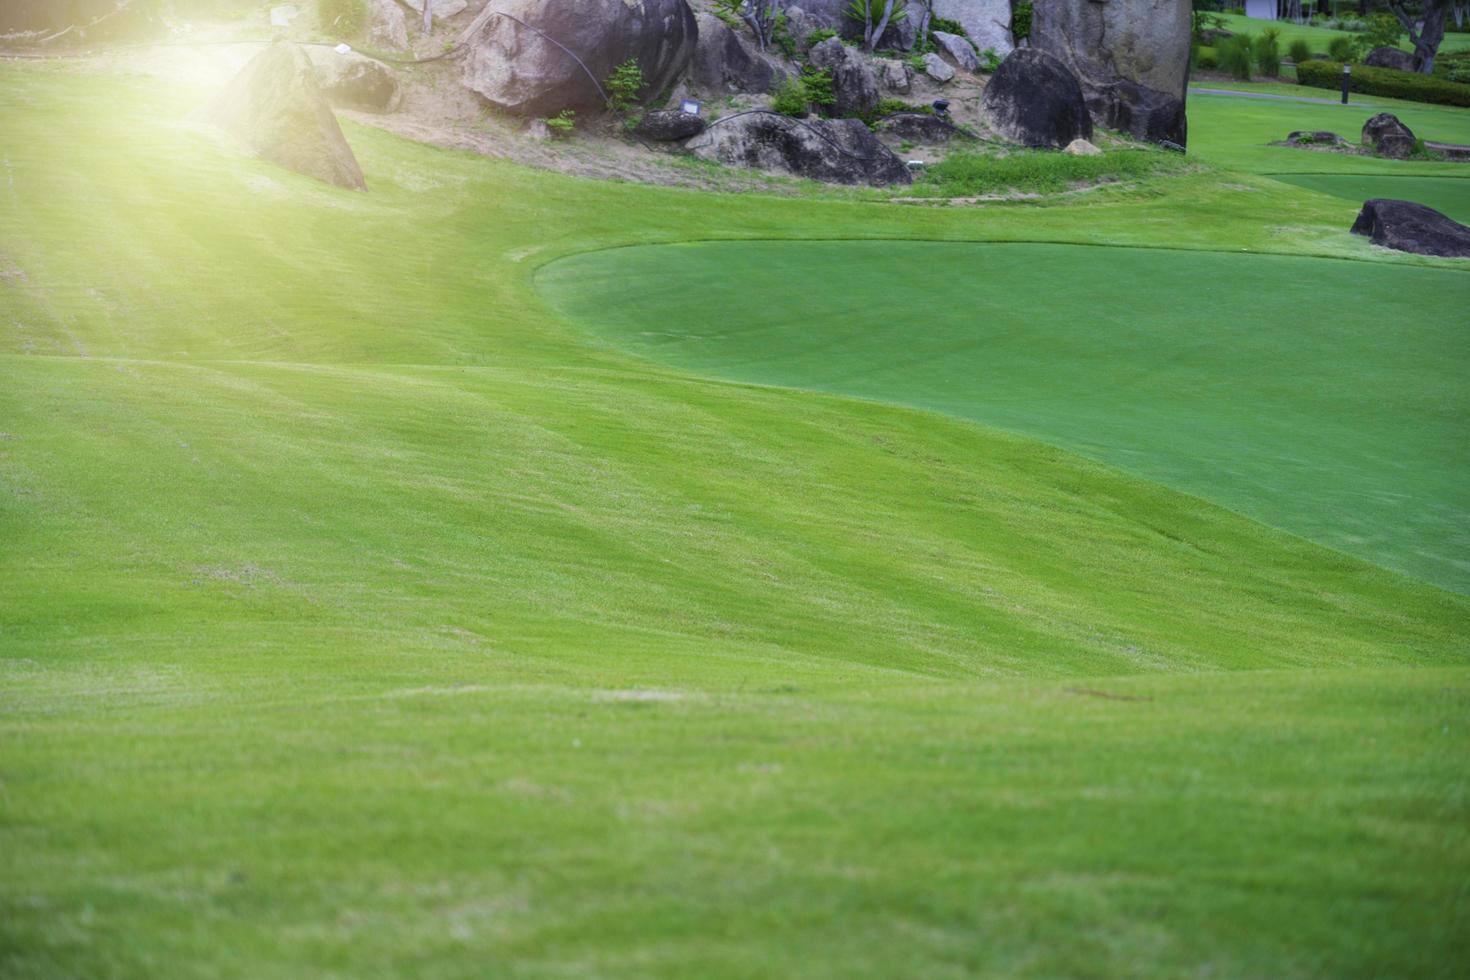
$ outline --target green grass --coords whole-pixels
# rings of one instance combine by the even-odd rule
[[[1462,223],[1470,224],[1470,179],[1442,177],[1410,177],[1367,175],[1361,176],[1334,174],[1283,174],[1276,178],[1292,185],[1333,195],[1359,204],[1368,199],[1382,197],[1405,199],[1428,205]]]
[[[687,192],[575,180],[421,146],[348,125],[372,192],[341,192],[243,158],[179,122],[195,98],[137,79],[0,65],[0,949],[0,975],[34,977],[512,976],[1453,975],[1467,952],[1470,601],[1048,445],[914,408],[698,379],[588,342],[537,296],[536,270],[589,249],[706,238],[885,238],[1081,242],[1352,256],[1365,274],[1448,275],[1449,262],[1377,255],[1344,231],[1348,202],[1251,176],[1191,172],[1076,204],[946,208]],[[1053,283],[1035,276],[993,285],[1027,302]],[[715,316],[739,323],[755,292]]]
[[[1321,53],[1326,51],[1331,38],[1339,36],[1356,38],[1362,35],[1319,27],[1310,27],[1296,24],[1290,21],[1268,21],[1252,19],[1236,14],[1222,15],[1225,29],[1235,33],[1249,33],[1256,36],[1266,27],[1276,27],[1281,31],[1280,41],[1281,47],[1284,52],[1293,41],[1300,39],[1308,42],[1314,52]],[[1470,34],[1460,33],[1447,33],[1439,50],[1446,52],[1470,49]],[[1398,46],[1406,50],[1413,50],[1405,37]],[[1343,16],[1348,17],[1349,13],[1345,11]]]
[[[1059,152],[1021,151],[1002,156],[980,153],[955,152],[924,171],[913,187],[912,195],[922,197],[966,197],[1008,192],[1054,194],[1074,186],[1102,182],[1121,182],[1179,172],[1191,165],[1183,155],[1145,148],[1108,151],[1100,156],[1075,156]]]

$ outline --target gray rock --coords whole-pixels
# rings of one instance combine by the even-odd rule
[[[885,118],[878,125],[882,132],[918,143],[935,144],[946,142],[958,133],[954,125],[930,114],[917,112],[902,112]]]
[[[931,35],[938,47],[952,58],[960,69],[973,73],[979,66],[979,61],[975,49],[967,39],[961,36],[941,31],[934,31]]]
[[[1349,146],[1348,141],[1336,133],[1329,131],[1294,131],[1287,136],[1285,142],[1297,146]]]
[[[836,102],[832,109],[833,115],[844,116],[864,114],[875,108],[880,99],[877,80],[872,64],[866,56],[835,38],[830,38],[811,48],[808,54],[808,61],[814,68],[830,70]]]
[[[1369,236],[1373,244],[1411,253],[1452,258],[1470,258],[1470,229],[1435,210],[1423,205],[1406,201],[1386,199],[1373,199],[1365,203],[1351,230],[1355,234]]]
[[[884,91],[899,94],[908,94],[912,87],[912,72],[908,65],[903,62],[892,59],[875,59],[874,66],[880,85]]]
[[[1375,152],[1387,158],[1402,159],[1409,157],[1414,151],[1416,144],[1415,134],[1395,116],[1389,113],[1379,113],[1367,120],[1364,125],[1361,136],[1362,144],[1372,146]]]
[[[631,59],[640,63],[646,82],[645,96],[663,94],[690,63],[696,46],[697,24],[686,0],[560,0],[499,0],[483,9],[463,33],[462,41],[466,46],[462,72],[463,83],[495,107],[520,115],[551,116],[565,109],[598,110],[605,106],[598,87],[615,68]],[[510,14],[536,30],[529,29],[501,14]],[[562,48],[548,41],[543,35],[555,38]]]
[[[1035,5],[1029,44],[1061,59],[1079,78],[1095,121],[1142,138],[1186,145],[1187,131],[1184,106],[1189,69],[1192,15],[1190,0],[1130,0],[1126,3],[1091,0],[1049,0]]]
[[[1011,27],[1012,21],[1010,0],[935,0],[933,9],[936,16],[960,23],[977,51],[993,50],[999,58],[1004,59],[1015,47]]]
[[[469,4],[464,0],[432,0],[431,6],[432,16],[436,20],[451,18],[465,11]],[[402,0],[420,16],[420,23],[424,7],[424,0]]]
[[[400,51],[406,49],[409,44],[405,16],[403,11],[394,0],[370,0],[367,7],[368,15],[368,43],[373,48],[382,51]]]
[[[857,119],[802,121],[766,111],[755,111],[719,119],[685,146],[696,156],[731,165],[784,173],[831,183],[879,186],[912,182],[908,168]]]
[[[366,187],[361,170],[319,85],[310,60],[297,44],[278,41],[252,59],[213,101],[201,111],[202,118],[230,133],[254,155],[291,170],[344,187],[362,190]]]
[[[706,124],[702,117],[676,109],[651,111],[645,114],[634,129],[635,133],[643,138],[660,142],[676,142],[693,137],[704,131]]]
[[[697,44],[690,71],[690,80],[703,90],[730,93],[763,93],[771,90],[777,79],[777,72],[768,62],[748,49],[741,37],[719,18],[709,14],[700,14],[697,18]]]
[[[1069,155],[1078,156],[1102,156],[1102,151],[1088,140],[1079,138],[1073,141],[1066,146],[1063,152]]]
[[[1092,122],[1078,80],[1062,61],[1043,51],[1031,47],[1012,51],[991,79],[982,96],[982,108],[992,127],[1004,137],[1030,147],[1062,148],[1080,138],[1090,140],[1093,134]]]
[[[923,59],[925,67],[924,72],[929,78],[941,84],[951,81],[955,75],[955,70],[936,54],[931,52],[924,55]]]
[[[398,75],[384,63],[355,52],[340,54],[334,49],[313,46],[305,49],[316,71],[320,89],[333,106],[377,113],[391,112],[397,109],[402,98]]]
[[[1403,71],[1413,71],[1413,54],[1394,47],[1381,46],[1374,49],[1366,57],[1363,63],[1367,66],[1393,69]]]

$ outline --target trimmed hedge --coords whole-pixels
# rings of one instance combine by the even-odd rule
[[[1470,85],[1453,83],[1437,77],[1391,69],[1352,65],[1350,90],[1354,92],[1428,103],[1470,107]],[[1297,76],[1299,84],[1341,91],[1342,62],[1310,60],[1297,65]]]

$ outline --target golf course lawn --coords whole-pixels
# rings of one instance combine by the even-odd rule
[[[1448,538],[1461,533],[1465,346],[1448,321],[1464,301],[1465,263],[1386,253],[1347,233],[1356,205],[1262,175],[1207,166],[1090,195],[981,207],[898,205],[815,188],[791,197],[721,194],[563,177],[345,125],[370,192],[343,192],[247,158],[184,120],[204,95],[133,77],[5,62],[0,77],[0,977],[480,977],[1457,976],[1470,951],[1470,607]],[[1208,470],[1207,450],[1230,486],[1367,545],[1327,547],[1182,480]],[[1190,106],[1201,139],[1241,120]],[[990,334],[1002,373],[978,351],[973,306]],[[833,331],[889,309],[862,339]]]
[[[1390,198],[1410,200],[1432,207],[1462,223],[1470,223],[1470,178],[1326,174],[1281,174],[1276,178],[1293,185],[1337,196],[1358,204],[1372,198]]]

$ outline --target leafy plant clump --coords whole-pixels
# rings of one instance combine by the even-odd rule
[[[1151,149],[1130,149],[1089,157],[1046,151],[1022,151],[1003,156],[964,152],[954,153],[923,172],[913,193],[921,196],[966,197],[1005,192],[1034,193],[1056,193],[1079,184],[1139,178],[1182,170],[1190,165],[1179,155]]]
[[[1455,83],[1443,78],[1385,68],[1354,65],[1350,77],[1350,90],[1354,92],[1435,104],[1470,107],[1470,85]],[[1298,82],[1303,85],[1336,90],[1341,86],[1343,65],[1340,61],[1310,60],[1297,66]]]
[[[541,120],[553,136],[563,138],[571,135],[575,127],[575,110],[567,109],[561,111],[558,115]]]
[[[810,103],[805,88],[800,77],[790,77],[780,84],[772,95],[771,108],[777,113],[795,118],[804,118],[810,112]]]
[[[1252,47],[1256,65],[1262,76],[1270,78],[1279,77],[1282,62],[1279,40],[1281,31],[1277,28],[1268,26],[1254,41]]]
[[[635,59],[631,59],[616,67],[606,81],[606,91],[613,111],[621,115],[626,115],[639,104],[641,92],[645,87],[645,79],[641,67]]]
[[[1358,53],[1358,46],[1355,39],[1341,36],[1336,36],[1329,41],[1327,52],[1330,59],[1341,62],[1347,62],[1356,60]]]
[[[1301,39],[1296,39],[1290,43],[1288,51],[1288,56],[1293,63],[1298,65],[1312,58],[1312,53],[1308,42]]]
[[[1014,38],[1017,43],[1029,37],[1031,27],[1033,8],[1032,0],[1023,0],[1013,4],[1012,17],[1012,30]]]
[[[1237,79],[1247,81],[1252,78],[1253,40],[1250,34],[1240,34],[1223,39],[1217,48],[1219,69]]]
[[[806,47],[811,48],[833,37],[838,37],[838,32],[830,28],[817,28],[809,33],[805,41]]]

